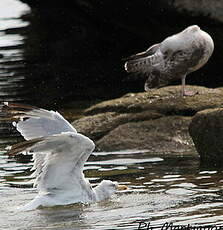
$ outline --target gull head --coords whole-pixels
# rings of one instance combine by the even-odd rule
[[[95,189],[98,196],[98,201],[101,200],[108,198],[117,191],[124,190],[128,189],[128,187],[124,185],[119,185],[118,182],[113,182],[109,180],[103,180]]]

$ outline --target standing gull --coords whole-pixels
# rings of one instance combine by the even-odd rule
[[[88,203],[100,201],[110,197],[116,190],[122,190],[128,187],[109,180],[104,180],[96,187],[92,188],[88,180],[84,177],[83,170],[84,164],[94,149],[95,146],[92,140],[76,131],[71,124],[67,121],[57,112],[45,110],[40,108],[5,102],[2,110],[10,119],[15,120],[13,124],[25,139],[27,141],[13,145],[9,149],[9,155],[14,155],[19,153],[32,154],[34,162],[32,170],[35,170],[33,174],[35,178],[34,186],[38,188],[38,195],[29,203],[22,208],[24,210],[31,210],[43,206],[65,205],[75,203]]]
[[[147,91],[152,88],[166,86],[170,81],[174,80],[181,79],[182,83],[182,96],[192,95],[196,94],[185,90],[185,80],[187,75],[192,72],[197,70],[203,66],[208,60],[212,54],[214,49],[214,44],[212,39],[209,34],[200,29],[197,25],[193,25],[188,27],[181,32],[172,36],[168,37],[160,43],[152,46],[144,52],[133,55],[126,59],[125,68],[127,72],[139,73],[147,75],[149,77],[145,83],[145,90]]]

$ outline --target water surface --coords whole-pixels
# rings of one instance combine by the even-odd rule
[[[93,186],[98,184],[102,179],[109,179],[126,185],[130,188],[126,191],[118,192],[109,199],[98,203],[86,205],[77,204],[68,206],[61,206],[50,208],[46,208],[25,212],[18,212],[16,208],[24,205],[33,199],[36,194],[36,189],[32,187],[30,180],[30,170],[32,163],[28,160],[10,158],[1,150],[0,161],[0,180],[1,184],[0,193],[0,211],[1,215],[0,222],[1,229],[47,229],[80,229],[138,229],[138,221],[151,222],[150,224],[158,227],[167,222],[172,222],[179,225],[205,225],[214,224],[223,225],[223,201],[222,197],[223,173],[221,170],[209,170],[200,168],[198,159],[177,157],[171,158],[161,158],[154,155],[153,157],[147,155],[146,152],[132,151],[93,153],[85,166],[85,175],[89,179]]]

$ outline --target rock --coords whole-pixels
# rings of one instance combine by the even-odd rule
[[[99,150],[107,151],[111,151],[131,149],[138,149],[140,150],[145,149],[152,154],[157,154],[161,155],[166,154],[175,154],[180,155],[181,153],[185,155],[194,153],[193,145],[190,137],[188,133],[188,126],[191,120],[191,117],[171,116],[167,116],[169,117],[164,117],[153,120],[149,120],[138,122],[128,122],[124,124],[119,126],[111,131],[97,142],[97,146]]]
[[[187,86],[187,90],[198,91],[198,94],[191,97],[181,97],[180,92],[182,86],[169,86],[158,89],[152,89],[151,91],[142,93],[131,93],[124,96],[120,98],[103,102],[91,107],[85,111],[85,115],[91,115],[106,112],[114,112],[123,113],[130,112],[151,111],[155,111],[167,115],[173,114],[174,115],[193,115],[197,112],[209,108],[223,107],[222,103],[223,93],[223,88],[209,89],[205,87],[193,86]]]
[[[222,164],[223,162],[223,109],[221,108],[218,108],[214,109],[208,109],[197,113],[193,118],[191,123],[189,127],[189,132],[194,142],[196,148],[200,156],[202,162],[210,164]]]
[[[198,91],[200,93],[191,97],[180,97],[181,86],[169,86],[164,88],[156,89],[142,93],[130,93],[120,98],[115,99],[102,102],[92,106],[85,111],[85,116],[77,120],[72,123],[77,130],[93,139],[96,143],[97,149],[103,151],[114,151],[126,149],[147,149],[150,153],[163,154],[169,153],[177,155],[197,155],[192,140],[189,135],[188,128],[192,118],[196,113],[205,109],[218,108],[223,107],[222,103],[223,99],[223,88],[211,89],[195,86],[186,86],[190,90]]]
[[[180,12],[184,12],[186,11],[190,14],[194,16],[196,16],[201,15],[218,21],[223,22],[223,2],[218,0],[212,0],[210,5],[210,0],[195,1],[193,0],[175,0],[174,2],[173,0],[173,5],[176,9],[176,10]]]
[[[222,1],[216,0],[212,0],[210,5],[210,0],[195,1],[193,0],[158,0],[154,3],[145,1],[135,2],[134,3],[124,0],[118,4],[114,4],[112,0],[103,2],[99,0],[68,0],[65,5],[64,2],[59,1],[47,0],[43,2],[42,1],[28,0],[19,0],[28,4],[33,8],[37,8],[52,7],[50,8],[61,7],[67,8],[69,7],[74,9],[79,8],[90,14],[97,13],[100,15],[106,14],[120,17],[120,13],[124,14],[127,11],[131,11],[131,8],[135,10],[135,16],[147,17],[149,16],[143,14],[151,8],[156,12],[156,14],[167,11],[171,11],[175,13],[183,13],[186,11],[193,16],[200,16],[200,15],[223,22],[223,5]],[[144,13],[140,14],[139,9]],[[149,14],[153,14],[152,10]],[[117,13],[114,12],[115,8]],[[109,14],[109,10],[111,11]]]
[[[77,130],[77,131],[82,133],[95,140],[97,140],[102,137],[104,136],[112,130],[121,125],[125,123],[132,122],[142,121],[155,119],[163,116],[164,115],[151,111],[144,111],[146,112],[138,113],[127,113],[121,114],[114,112],[108,112],[96,114],[91,116],[87,116],[78,120],[74,121],[72,124]]]

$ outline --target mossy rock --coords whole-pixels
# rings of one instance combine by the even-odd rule
[[[191,97],[181,97],[181,86],[169,86],[158,89],[153,89],[148,92],[138,93],[131,93],[119,98],[102,102],[95,105],[91,107],[85,111],[85,115],[92,115],[100,113],[108,112],[127,113],[132,113],[144,111],[148,111],[152,110],[165,115],[188,115],[192,116],[197,112],[205,109],[223,107],[222,100],[223,102],[223,88],[212,89],[204,87],[198,86],[187,86],[187,89],[194,91],[199,93]]]

